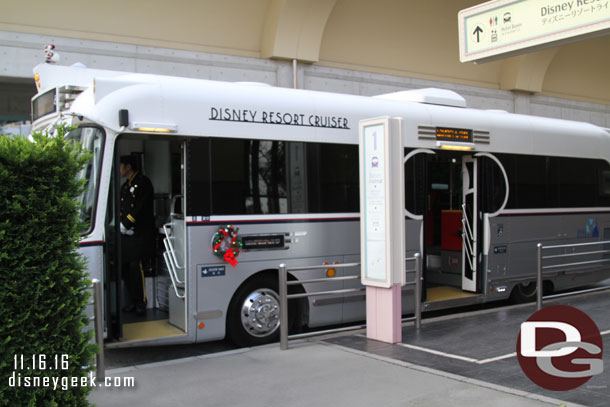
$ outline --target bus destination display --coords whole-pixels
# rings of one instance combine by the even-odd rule
[[[274,249],[280,249],[285,247],[285,240],[283,235],[247,235],[242,237],[243,248],[247,250]]]
[[[462,129],[452,128],[436,127],[436,139],[442,141],[467,142],[472,142],[472,129]]]

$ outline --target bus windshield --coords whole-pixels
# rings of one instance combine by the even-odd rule
[[[94,223],[93,222],[97,200],[97,195],[100,176],[103,152],[104,133],[100,128],[94,127],[80,127],[69,132],[67,139],[80,142],[86,150],[92,154],[92,158],[77,175],[78,180],[85,180],[85,188],[82,194],[78,198],[80,205],[80,220],[83,224],[82,234],[87,234],[93,229]]]

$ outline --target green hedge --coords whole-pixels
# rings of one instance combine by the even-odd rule
[[[33,135],[34,143],[22,137],[0,137],[0,378],[0,406],[88,406],[87,398],[90,388],[82,385],[80,378],[88,376],[95,346],[88,344],[90,334],[83,329],[88,322],[84,309],[89,300],[84,261],[77,252],[80,228],[76,198],[84,186],[75,180],[77,174],[89,157],[82,153],[80,145],[64,141],[65,128],[59,127],[55,138],[39,133]],[[40,380],[40,387],[34,387],[36,380]],[[73,380],[80,382],[72,388]],[[43,387],[47,379],[49,387]]]

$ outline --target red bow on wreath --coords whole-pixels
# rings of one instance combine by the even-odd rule
[[[237,262],[235,255],[233,248],[230,248],[225,252],[223,256],[223,260],[227,262],[233,267],[234,267],[238,264],[238,260]]]

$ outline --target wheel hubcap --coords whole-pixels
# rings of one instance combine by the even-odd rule
[[[253,292],[247,296],[242,306],[241,313],[241,321],[244,328],[249,334],[258,337],[262,337],[267,336],[273,333],[278,329],[280,321],[279,312],[279,297],[275,291],[267,288],[261,288]]]

